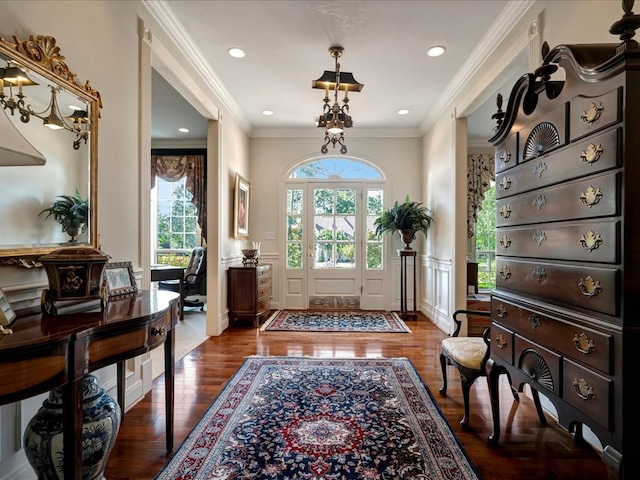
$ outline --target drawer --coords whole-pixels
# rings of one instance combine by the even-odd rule
[[[502,228],[496,230],[496,251],[499,255],[593,262],[617,264],[619,262],[620,252],[620,236],[621,226],[619,221],[596,222],[588,221],[568,224],[543,224],[532,227],[524,227]]]
[[[570,132],[571,140],[573,141],[601,130],[622,120],[622,86],[616,89],[598,96],[591,97],[580,95],[573,98],[570,103]]]
[[[490,329],[490,333],[491,341],[490,346],[491,352],[491,356],[495,358],[499,358],[507,362],[508,364],[513,365],[513,332],[507,329],[498,323],[492,322]]]
[[[622,137],[622,128],[612,129],[599,135],[582,140],[573,145],[535,159],[506,172],[496,175],[496,198],[502,198],[568,180],[605,171],[621,165],[621,151],[620,144]]]
[[[564,379],[563,392],[563,396],[566,401],[607,429],[611,431],[612,423],[610,414],[613,403],[613,382],[609,379],[587,369],[567,359],[564,359],[563,366]]]
[[[545,115],[544,121],[538,121],[527,126],[518,132],[522,147],[520,150],[519,163],[528,162],[567,144],[567,113],[568,105],[562,105]]]
[[[271,274],[271,264],[261,264],[263,265],[258,265],[256,268],[256,274],[259,276],[270,276]]]
[[[516,366],[530,378],[538,384],[556,394],[560,396],[562,387],[560,380],[561,356],[538,344],[532,342],[516,334],[514,342],[514,357],[516,360]]]
[[[270,284],[268,284],[262,286],[258,288],[257,293],[257,297],[260,298],[271,295],[271,289]]]
[[[575,220],[617,215],[619,211],[619,175],[615,173],[601,175],[512,197],[504,198],[496,201],[496,227],[524,224],[541,223],[573,219]]]
[[[113,335],[106,335],[87,339],[88,343],[83,344],[86,349],[84,372],[91,371],[111,363],[113,358],[120,357],[124,355],[133,356],[146,352],[158,346],[164,342],[168,331],[171,327],[170,316],[167,315],[133,329]]]
[[[545,345],[565,356],[571,357],[581,363],[597,369],[608,374],[612,373],[612,362],[613,336],[585,327],[581,325],[546,315],[532,309],[525,308],[501,299],[493,298],[492,303],[492,311],[508,327],[537,343]]]
[[[257,278],[257,287],[258,289],[266,286],[270,286],[271,282],[271,277],[269,276],[261,276]]]
[[[588,265],[570,265],[536,262],[530,262],[512,259],[505,257],[497,257],[496,266],[496,287],[521,292],[527,295],[542,298],[615,316],[618,312],[619,295],[618,290],[618,281],[619,271],[614,268],[595,267]]]
[[[52,345],[41,349],[29,349],[29,355],[20,355],[12,359],[6,353],[3,359],[2,368],[5,374],[0,376],[0,399],[2,404],[15,401],[19,398],[26,398],[25,391],[35,395],[49,390],[67,383],[68,344],[64,343],[56,344],[52,341]]]
[[[517,165],[518,151],[518,137],[517,133],[509,137],[503,146],[497,149],[495,155],[495,168],[496,172],[504,171]]]
[[[268,297],[264,297],[266,298],[258,299],[256,307],[256,315],[258,315],[262,314],[266,312],[270,309],[270,298]]]

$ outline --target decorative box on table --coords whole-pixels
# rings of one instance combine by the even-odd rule
[[[42,292],[41,301],[42,311],[47,314],[56,315],[55,301],[61,300],[70,301],[80,301],[100,298],[104,301],[105,289],[103,282],[103,272],[109,257],[99,250],[91,247],[70,247],[56,250],[39,258],[47,274],[50,287]],[[100,301],[103,308],[104,302]]]

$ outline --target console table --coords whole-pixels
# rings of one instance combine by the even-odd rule
[[[164,344],[165,369],[166,451],[173,450],[174,365],[174,328],[177,322],[180,297],[176,293],[165,291],[142,291],[137,295],[112,298],[103,311],[92,302],[86,307],[76,306],[74,311],[68,310],[56,316],[34,315],[16,319],[11,325],[14,334],[3,336],[0,341],[0,368],[8,374],[0,376],[0,405],[22,400],[58,387],[63,387],[64,450],[66,459],[74,459],[64,463],[64,479],[82,479],[82,434],[83,412],[81,384],[86,374],[117,362],[118,402],[124,407],[125,373],[124,361]]]

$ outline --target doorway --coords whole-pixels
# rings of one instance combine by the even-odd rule
[[[310,161],[294,168],[289,176],[286,195],[285,296],[285,308],[321,308],[384,309],[386,304],[383,285],[384,281],[383,241],[374,234],[374,221],[382,212],[384,186],[381,171],[368,163],[349,158],[331,158]]]

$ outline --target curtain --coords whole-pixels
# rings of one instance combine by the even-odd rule
[[[467,227],[467,234],[469,238],[475,236],[475,227],[477,219],[477,213],[481,210],[485,192],[491,187],[491,181],[495,179],[495,166],[493,157],[482,154],[468,155],[467,168],[467,206],[468,210]]]
[[[186,176],[186,189],[191,193],[193,197],[191,201],[198,211],[197,220],[201,230],[201,234],[205,241],[207,229],[206,218],[206,159],[205,155],[151,155],[151,188],[155,187],[155,182],[156,176],[171,182],[176,181]]]

